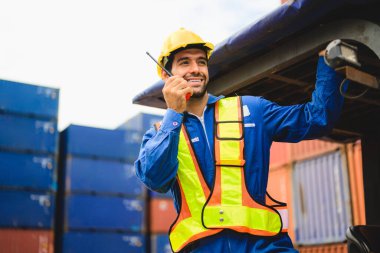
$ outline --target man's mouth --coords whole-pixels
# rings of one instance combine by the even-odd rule
[[[203,79],[187,79],[187,82],[191,85],[197,85],[202,83],[203,81]]]

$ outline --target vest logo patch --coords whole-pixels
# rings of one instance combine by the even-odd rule
[[[255,127],[255,123],[246,123],[245,122],[244,127]]]
[[[199,141],[199,137],[195,137],[191,139],[191,141],[192,143],[197,142]]]
[[[245,105],[243,107],[243,113],[244,117],[246,117],[250,116],[250,112],[248,107],[249,106]]]

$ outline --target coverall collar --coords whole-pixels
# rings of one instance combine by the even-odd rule
[[[221,95],[217,97],[209,93],[208,96],[209,94],[207,105],[215,104],[217,101],[225,97],[222,95]]]

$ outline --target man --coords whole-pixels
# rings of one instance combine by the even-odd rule
[[[287,220],[286,205],[271,198],[266,193],[269,165],[269,152],[272,141],[296,142],[325,135],[330,130],[337,119],[343,103],[343,99],[338,90],[338,84],[343,79],[324,63],[323,56],[319,58],[316,87],[311,102],[302,105],[280,106],[261,97],[248,96],[227,98],[217,97],[207,93],[207,85],[209,78],[207,63],[214,45],[203,40],[197,35],[182,28],[169,36],[164,44],[159,62],[174,75],[170,76],[159,67],[158,72],[165,83],[163,94],[168,108],[160,125],[147,131],[144,137],[138,160],[135,163],[137,176],[151,189],[160,192],[172,191],[178,216],[168,232],[173,252],[244,252],[296,252],[287,233]],[[185,99],[187,94],[191,95],[190,100]]]

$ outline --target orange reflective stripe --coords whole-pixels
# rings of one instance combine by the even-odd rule
[[[246,189],[247,189],[245,182],[245,174],[243,170],[242,171],[242,182],[241,186],[243,190],[243,206],[246,206],[254,208],[260,208],[273,212],[273,209],[271,209],[268,207],[260,204],[252,199],[252,197],[251,197]]]
[[[212,195],[213,197],[209,199],[208,205],[221,205],[221,176],[220,169],[216,169],[215,172],[215,181],[213,190]]]
[[[181,183],[179,182],[179,186],[181,195],[181,204],[180,209],[181,209],[178,215],[178,219],[173,226],[173,229],[175,229],[176,222],[177,223],[181,222],[180,221],[189,217],[191,217],[191,213],[185,197],[182,187]],[[177,176],[177,179],[178,181],[180,180]]]

